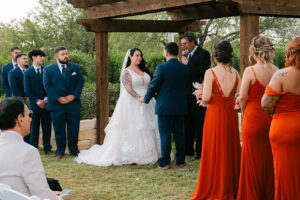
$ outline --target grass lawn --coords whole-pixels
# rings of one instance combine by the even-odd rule
[[[158,199],[171,200],[185,200],[190,198],[192,193],[196,188],[199,166],[199,161],[189,162],[190,157],[186,158],[187,162],[186,166],[182,168],[176,167],[174,161],[171,165],[171,169],[166,171],[158,170],[155,169],[157,165],[153,166],[126,165],[124,166],[99,167],[83,164],[78,164],[73,161],[74,157],[67,155],[64,156],[62,160],[56,161],[53,156],[45,156],[41,149],[41,157],[47,177],[58,179],[63,188],[72,189],[69,200],[110,200],[114,199],[123,200],[154,200]]]

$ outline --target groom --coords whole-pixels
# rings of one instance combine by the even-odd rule
[[[177,153],[176,154],[176,165],[180,166],[184,166],[185,162],[185,149],[184,147],[185,143],[183,127],[184,117],[187,113],[187,102],[186,98],[187,92],[187,85],[189,73],[189,68],[177,60],[178,52],[178,45],[173,42],[166,44],[163,55],[167,62],[157,66],[153,79],[150,84],[147,92],[145,96],[141,101],[147,104],[157,92],[157,97],[155,113],[158,115],[158,124],[161,141],[161,156],[159,160],[159,169],[170,169],[171,135],[173,133]]]

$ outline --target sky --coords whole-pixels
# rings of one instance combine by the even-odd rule
[[[11,19],[21,18],[26,16],[28,12],[38,5],[38,0],[0,0],[0,22],[8,23]]]

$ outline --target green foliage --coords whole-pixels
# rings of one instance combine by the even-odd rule
[[[81,119],[90,119],[95,118],[96,114],[96,85],[94,84],[85,83],[82,91],[81,98]]]
[[[282,45],[276,45],[274,50],[275,56],[274,61],[274,65],[275,65],[280,68],[284,68],[285,64],[285,49],[286,47]]]
[[[90,119],[95,118],[96,114],[96,84],[94,83],[85,83],[81,96],[81,106],[82,104],[81,111],[81,119]],[[109,83],[109,109],[110,115],[112,114],[116,104],[119,97],[120,84],[119,83],[113,84],[114,83]]]

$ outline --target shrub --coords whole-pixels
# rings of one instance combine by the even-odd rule
[[[96,116],[96,84],[94,83],[85,83],[81,96],[81,105],[82,103],[81,112],[81,119],[88,119],[95,118]],[[109,83],[109,112],[110,116],[111,116],[114,110],[117,101],[119,97],[119,87],[120,87],[119,83],[115,84],[111,83]]]

